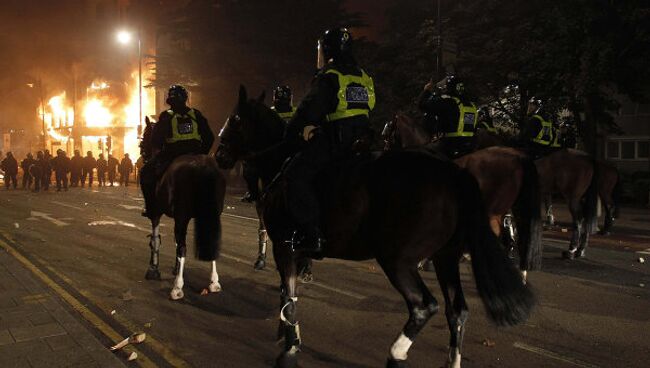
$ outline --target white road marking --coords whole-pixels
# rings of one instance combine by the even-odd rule
[[[53,204],[54,204],[65,207],[71,208],[77,210],[83,210],[83,208],[72,205],[65,203],[57,201],[49,201]]]
[[[88,223],[88,226],[107,226],[105,225],[114,226],[122,226],[132,228],[143,232],[150,233],[150,229],[146,229],[135,225],[136,224],[125,222],[125,221],[114,219],[116,220],[107,220],[93,221]]]
[[[339,289],[316,281],[312,281],[309,285],[317,286],[318,287],[347,296],[360,300],[364,300],[366,297],[362,295],[355,292]]]
[[[51,215],[42,212],[32,211],[31,212],[30,216],[36,218],[40,218],[48,221],[56,225],[57,226],[66,226],[70,225],[70,224],[51,217]]]
[[[640,254],[649,255],[650,255],[650,248],[647,248],[649,249],[645,249],[644,251],[637,251],[636,253]]]
[[[249,217],[243,216],[242,216],[226,213],[222,213],[223,216],[235,218],[248,220],[257,222],[259,220],[256,218]]]
[[[576,359],[569,357],[567,357],[557,353],[537,347],[529,345],[520,342],[516,342],[512,345],[516,348],[520,349],[550,358],[580,367],[587,368],[600,368],[599,366]]]
[[[143,208],[140,206],[136,206],[120,204],[117,206],[119,206],[125,209],[130,210],[140,210]]]

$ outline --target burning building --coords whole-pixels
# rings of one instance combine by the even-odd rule
[[[85,90],[85,96],[76,96],[65,91],[59,93],[44,100],[38,111],[45,133],[45,145],[52,153],[60,148],[68,152],[79,150],[84,153],[91,150],[96,157],[99,153],[111,153],[119,158],[125,153],[136,159],[139,155],[139,138],[144,121],[144,117],[155,113],[155,92],[151,89],[142,89],[142,116],[140,116],[140,94],[138,90],[138,73],[134,72],[128,82],[111,81],[100,79],[93,81]]]

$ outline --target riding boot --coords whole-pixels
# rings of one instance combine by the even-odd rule
[[[153,216],[157,213],[155,195],[155,188],[156,184],[155,181],[142,180],[141,186],[145,204],[145,209],[142,213],[142,216],[151,218]]]

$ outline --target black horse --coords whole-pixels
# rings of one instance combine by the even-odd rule
[[[221,290],[216,269],[216,259],[219,254],[221,238],[221,223],[220,218],[223,208],[225,193],[225,178],[220,171],[214,158],[208,155],[184,155],[177,158],[172,162],[158,181],[156,188],[157,207],[162,212],[151,218],[152,233],[150,241],[151,255],[149,268],[146,274],[146,279],[160,280],[159,261],[159,253],[161,242],[159,231],[160,220],[163,214],[174,219],[174,232],[176,244],[176,264],[174,270],[176,276],[170,296],[174,301],[183,298],[183,275],[186,253],[186,238],[189,221],[195,218],[195,231],[196,257],[203,261],[212,261],[211,281],[207,289],[211,292],[217,292]],[[150,152],[151,132],[153,125],[148,122],[143,136],[142,147],[143,153]]]
[[[328,239],[324,257],[354,260],[376,259],[392,284],[405,299],[410,316],[402,332],[390,349],[387,367],[405,367],[408,350],[416,336],[439,307],[418,273],[418,263],[427,258],[433,258],[446,306],[446,315],[451,335],[450,340],[449,363],[454,367],[460,367],[462,339],[468,312],[460,281],[458,261],[465,250],[469,250],[478,291],[490,318],[498,324],[507,325],[520,323],[528,317],[534,303],[532,292],[524,284],[520,274],[509,260],[490,227],[477,182],[470,174],[450,162],[439,160],[428,154],[416,152],[387,152],[357,158],[333,165],[320,175],[316,183],[322,205],[323,229]],[[280,153],[259,156],[279,148],[285,124],[272,110],[257,100],[248,100],[245,88],[241,86],[237,105],[222,131],[217,160],[221,168],[231,168],[237,160],[252,155],[259,157],[258,164],[273,172],[279,172],[286,156]],[[278,367],[295,367],[301,342],[296,314],[298,296],[296,288],[297,268],[293,254],[285,242],[291,238],[294,228],[285,205],[284,183],[281,177],[268,190],[263,217],[274,245],[273,252],[281,280],[280,330],[284,335],[284,349],[276,361]]]

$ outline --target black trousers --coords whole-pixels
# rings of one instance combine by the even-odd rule
[[[12,182],[13,184],[13,188],[16,189],[17,187],[17,174],[13,173],[5,173],[4,179],[6,188],[9,189],[11,185]]]
[[[63,187],[64,191],[68,189],[68,180],[67,173],[65,172],[57,172],[59,171],[55,172],[55,177],[56,181],[57,191],[60,191]]]
[[[31,186],[33,181],[33,177],[25,169],[25,173],[23,174],[22,181],[22,188],[25,189],[30,189]]]
[[[318,198],[314,189],[314,180],[317,174],[331,162],[333,161],[334,157],[332,153],[332,145],[326,134],[319,134],[312,138],[308,143],[304,149],[293,157],[285,169],[283,174],[286,182],[286,204],[290,214],[299,230],[310,236],[320,236],[319,232],[320,226],[320,208]]]

